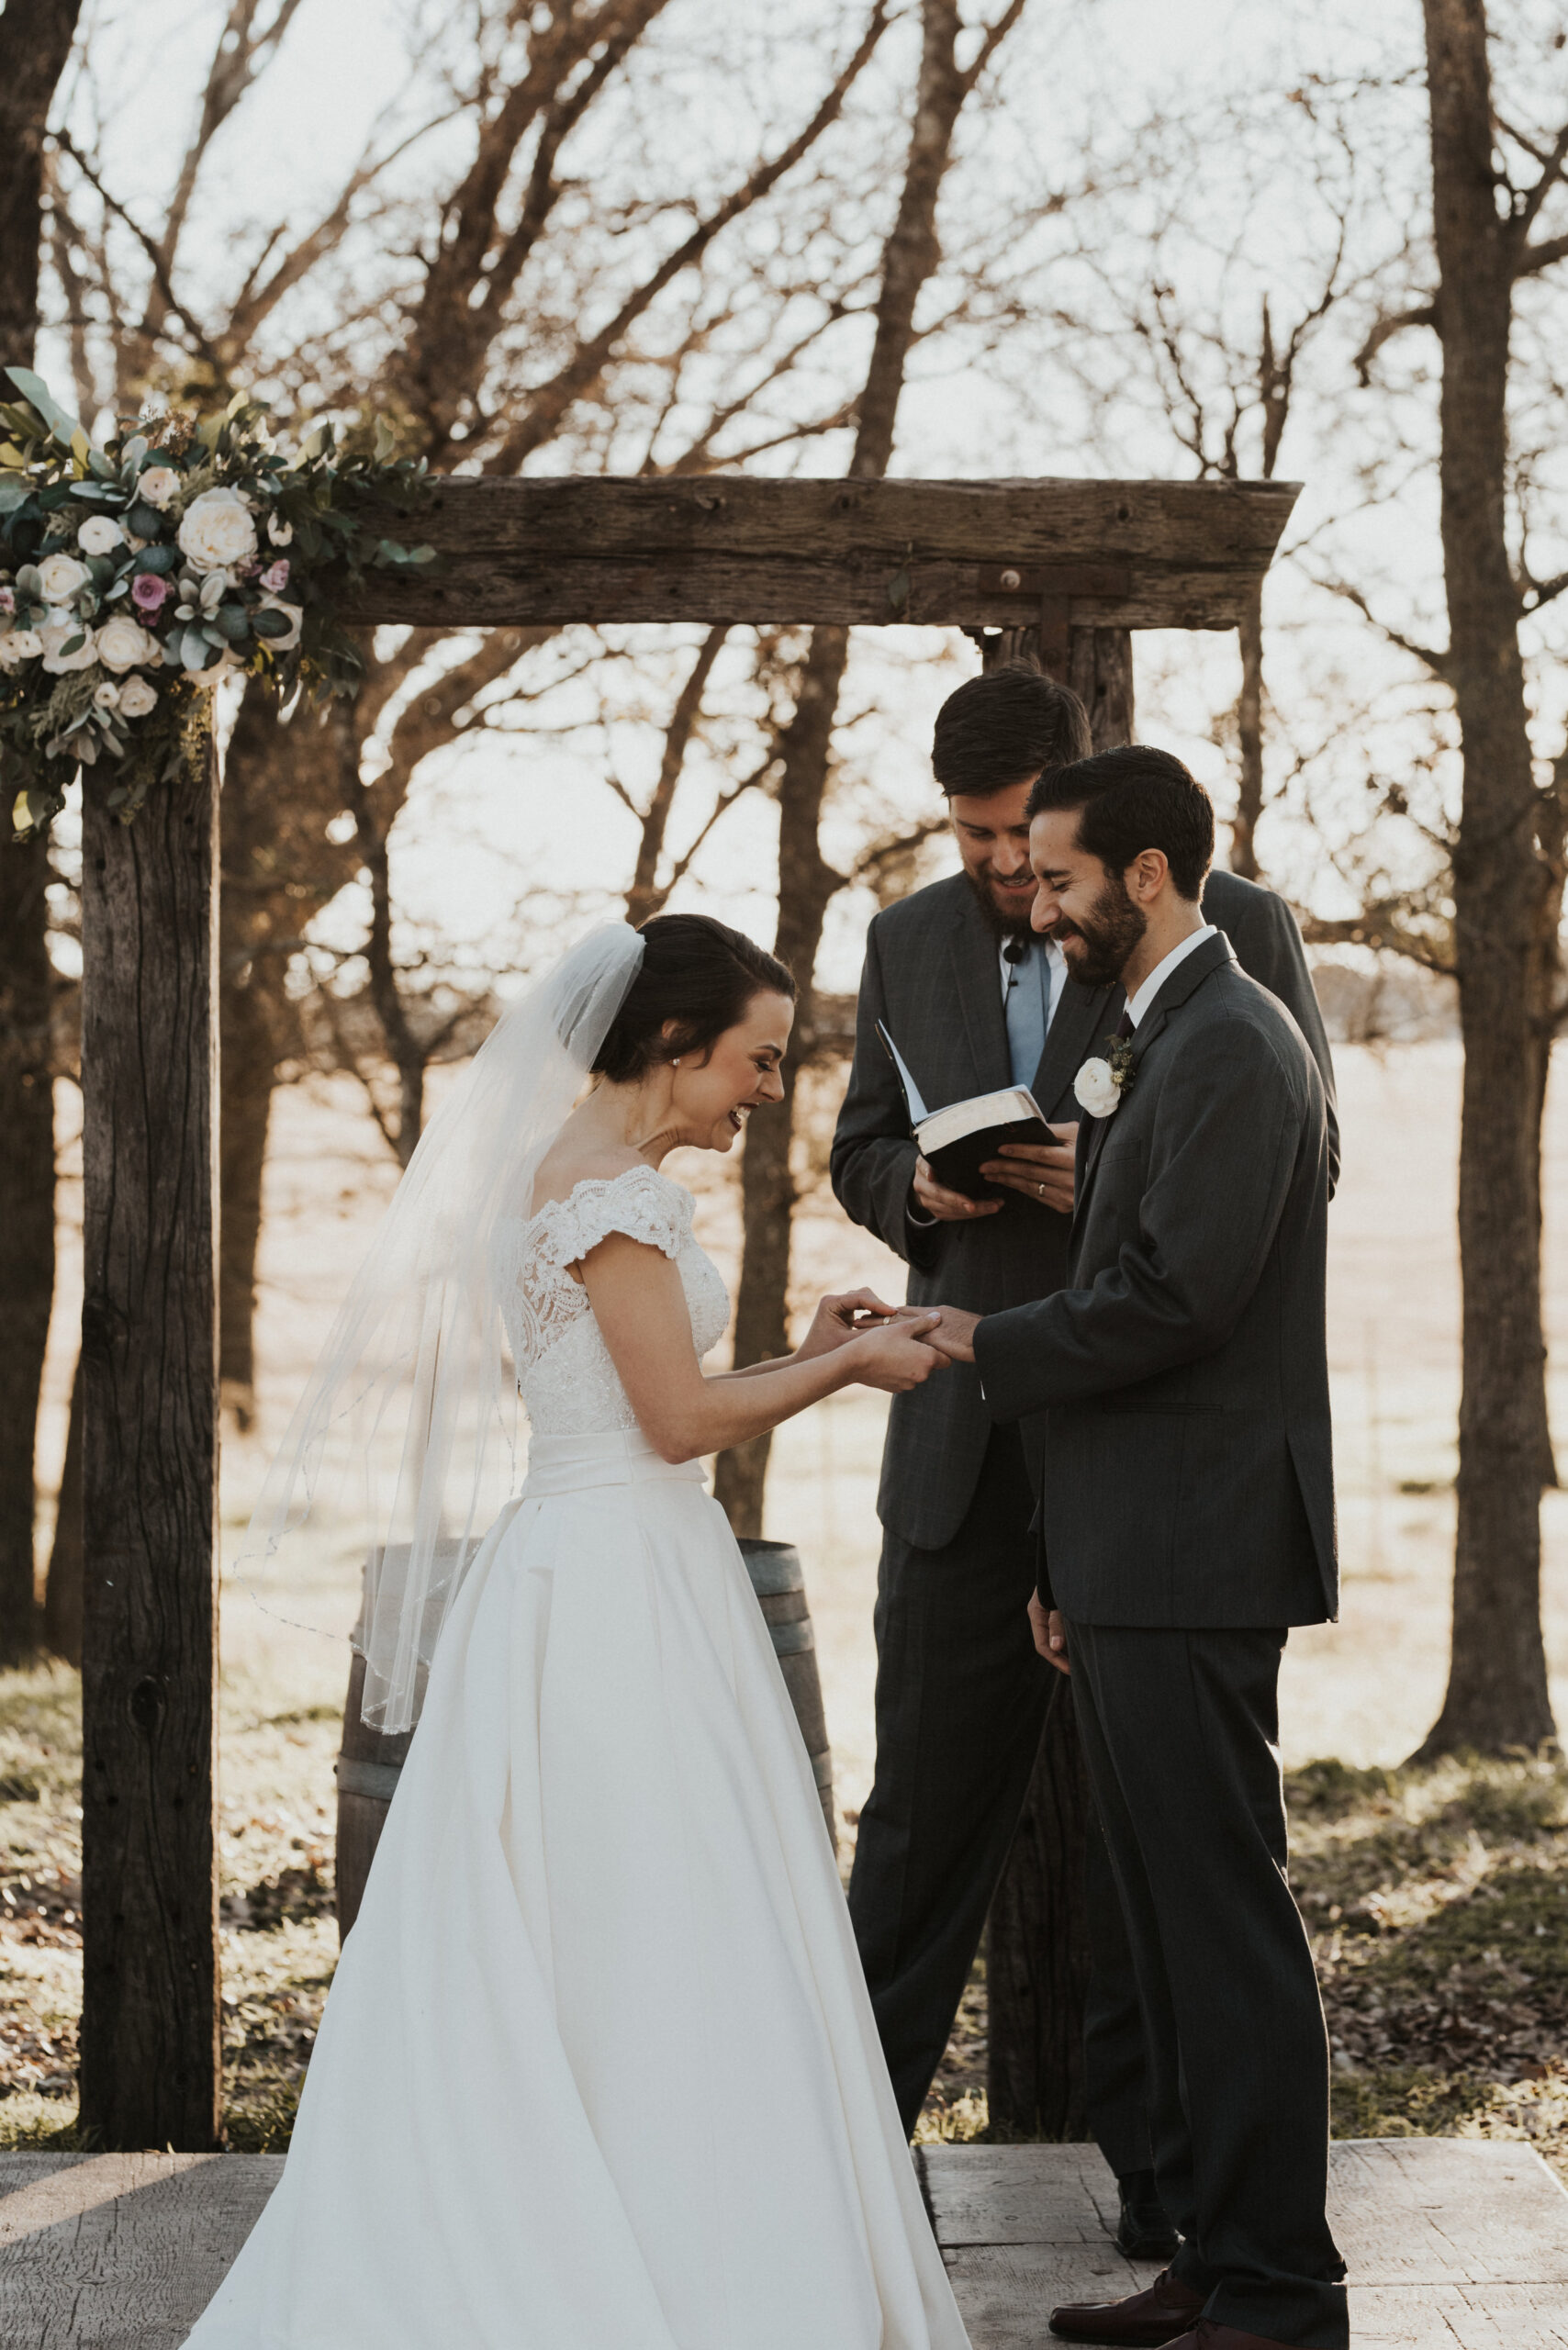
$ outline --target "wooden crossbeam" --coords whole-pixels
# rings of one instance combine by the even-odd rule
[[[442,560],[416,576],[372,576],[350,615],[359,621],[460,626],[583,622],[898,623],[1014,627],[1037,621],[1046,601],[1059,627],[1232,629],[1242,618],[1273,555],[1299,486],[1269,482],[1125,482],[1044,478],[1002,482],[787,480],[709,476],[688,480],[533,479],[502,481],[443,479],[415,516],[386,515],[387,534],[432,543]]]

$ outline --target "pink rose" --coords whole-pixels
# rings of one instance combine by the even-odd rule
[[[0,612],[14,613],[16,609],[16,600],[14,588],[8,586],[0,587]]]
[[[273,594],[279,594],[287,586],[290,571],[289,560],[280,559],[272,564],[261,576],[260,583],[263,588]]]
[[[172,591],[172,583],[161,575],[141,571],[132,579],[131,600],[139,611],[150,618],[155,617]]]

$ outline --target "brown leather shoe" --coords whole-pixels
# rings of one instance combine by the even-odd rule
[[[1161,2272],[1151,2287],[1135,2295],[1103,2303],[1060,2305],[1050,2313],[1050,2332],[1060,2338],[1078,2343],[1114,2345],[1114,2350],[1157,2350],[1181,2337],[1185,2349],[1193,2340],[1193,2330],[1207,2298],[1181,2283],[1167,2270]],[[1220,2344],[1215,2350],[1230,2350],[1230,2345]]]

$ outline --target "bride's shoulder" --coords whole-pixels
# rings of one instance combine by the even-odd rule
[[[602,1150],[543,1162],[536,1179],[528,1223],[575,1258],[614,1231],[647,1241],[673,1254],[689,1232],[693,1203],[690,1194],[634,1153]]]

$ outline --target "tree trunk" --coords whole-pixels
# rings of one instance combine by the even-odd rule
[[[1463,1340],[1452,1653],[1444,1707],[1420,1751],[1532,1750],[1553,1731],[1541,1631],[1540,1523],[1543,1368],[1536,1124],[1541,1046],[1532,1000],[1531,948],[1549,874],[1536,849],[1537,811],[1518,628],[1519,607],[1506,545],[1506,403],[1517,228],[1498,211],[1483,0],[1425,0],[1442,352],[1440,502],[1451,677],[1462,739],[1462,804],[1454,864],[1455,936],[1464,1063],[1459,1184]]]
[[[48,846],[42,839],[19,847],[0,839],[0,1292],[6,1308],[6,1343],[0,1354],[0,1663],[19,1663],[35,1653],[39,1628],[35,1599],[35,1438],[54,1275],[54,1150],[50,1036],[50,968],[47,947]],[[56,88],[73,40],[81,0],[8,0],[0,21],[0,367],[31,364],[36,333],[46,125]],[[10,832],[9,807],[0,811],[0,835]]]
[[[818,836],[836,705],[848,650],[847,630],[834,626],[814,630],[793,715],[781,743],[779,906],[775,949],[797,977],[801,993],[784,1071],[785,1101],[753,1116],[743,1160],[744,1256],[737,1306],[734,1360],[737,1366],[777,1358],[789,1351],[788,1314],[791,1219],[795,1195],[790,1163],[796,1077],[813,1043],[812,975],[827,905],[842,878],[821,858]],[[770,1437],[765,1436],[720,1455],[714,1490],[737,1537],[760,1538]]]
[[[218,1458],[216,1154],[216,757],[209,741],[122,826],[88,789],[83,822],[84,1278],[84,1655],[82,2126],[106,2148],[214,2149],[220,2142],[219,2002],[215,1863]]]
[[[17,1664],[36,1653],[39,1628],[35,1598],[35,1434],[52,1299],[55,1247],[54,1167],[50,1037],[51,975],[47,945],[47,887],[50,875],[47,841],[39,837],[23,845],[0,844],[0,1294],[6,1304],[6,1343],[0,1349],[0,1664]]]
[[[220,1363],[223,1396],[243,1428],[253,1415],[255,1269],[271,1101],[280,1062],[301,1046],[297,1013],[286,988],[290,957],[308,923],[353,876],[360,862],[358,845],[328,840],[326,827],[346,806],[358,772],[358,748],[336,704],[322,721],[302,714],[285,723],[268,694],[254,687],[246,693],[227,753],[221,806],[222,861],[220,989],[222,1042]]]
[[[82,1662],[83,1572],[83,1472],[82,1462],[83,1372],[80,1352],[71,1396],[67,1439],[48,1572],[44,1609],[44,1629],[47,1645],[53,1654],[80,1670]]]
[[[1090,1800],[1069,1684],[1062,1685],[1051,1708],[1015,1839],[991,1906],[987,1926],[988,2097],[991,2123],[1020,2136],[1067,2142],[1088,2137],[1083,2067],[1083,2007],[1090,1961],[1083,1886],[1084,1850],[1090,1824]],[[1068,678],[1089,711],[1093,745],[1097,751],[1132,741],[1135,733],[1131,632],[1116,630],[1073,630]],[[1035,633],[1013,653],[1037,659],[1040,641]]]
[[[817,835],[829,779],[832,734],[848,648],[847,630],[835,624],[814,629],[793,718],[781,744],[779,903],[776,952],[790,964],[801,992],[785,1072],[786,1100],[753,1120],[748,1129],[743,1168],[745,1243],[736,1315],[735,1362],[738,1368],[788,1352],[788,1303],[793,1185],[790,1169],[796,1074],[812,1046],[814,965],[827,905],[843,880],[822,858]],[[972,82],[957,68],[956,52],[961,24],[958,0],[924,0],[922,64],[900,206],[884,250],[873,350],[861,398],[850,477],[879,478],[888,469],[919,293],[940,260],[935,210],[958,117]],[[765,1437],[720,1456],[714,1488],[737,1536],[760,1536],[770,1438]]]
[[[1263,801],[1263,751],[1262,737],[1263,655],[1260,593],[1238,629],[1242,677],[1238,711],[1240,771],[1238,804],[1232,829],[1230,870],[1256,881],[1260,877],[1254,837]]]

